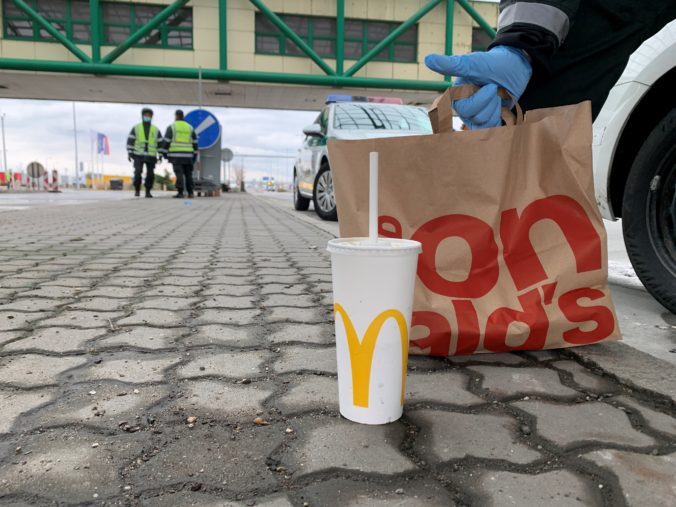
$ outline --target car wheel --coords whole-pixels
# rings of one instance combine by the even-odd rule
[[[313,193],[313,199],[315,210],[322,220],[337,221],[337,213],[335,196],[331,172],[328,162],[324,161],[322,164],[316,178]]]
[[[673,109],[652,131],[642,146],[630,170],[624,193],[622,212],[623,229],[626,246],[631,261],[638,276],[649,292],[671,312],[676,313],[676,109]]]
[[[295,168],[294,170],[293,195],[294,209],[300,211],[307,211],[310,203],[310,199],[302,196],[299,192],[298,182],[298,178]]]

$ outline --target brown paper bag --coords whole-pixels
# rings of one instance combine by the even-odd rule
[[[607,251],[605,230],[594,197],[591,147],[592,131],[590,102],[569,106],[529,111],[524,119],[519,110],[516,118],[505,117],[509,126],[482,130],[453,132],[451,126],[451,100],[473,92],[465,87],[453,87],[436,100],[429,114],[436,134],[351,141],[329,140],[328,150],[337,201],[341,237],[366,236],[368,223],[368,152],[379,151],[380,167],[379,235],[421,241],[424,250],[419,259],[412,327],[411,353],[440,356],[489,352],[557,348],[621,339],[607,281]]]

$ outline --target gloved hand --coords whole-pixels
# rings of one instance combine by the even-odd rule
[[[434,54],[426,55],[425,60],[426,66],[434,71],[447,76],[456,76],[455,85],[473,84],[480,87],[479,91],[469,98],[455,101],[453,106],[465,125],[471,129],[496,127],[501,125],[500,108],[505,107],[511,108],[515,105],[511,99],[501,99],[496,95],[499,87],[506,88],[517,101],[523,93],[532,75],[532,67],[527,57],[521,50],[507,46],[497,46],[486,52],[477,52],[464,55],[451,56]]]
[[[128,161],[131,162],[133,161],[131,154],[132,153],[128,153]]]

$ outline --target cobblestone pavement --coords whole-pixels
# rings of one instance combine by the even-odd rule
[[[166,198],[10,212],[4,215],[0,251],[0,504],[18,506],[63,504],[245,506],[420,505],[674,505],[676,498],[676,409],[672,394],[632,388],[600,369],[586,367],[572,351],[487,355],[449,359],[411,358],[405,416],[397,423],[373,428],[350,423],[338,415],[331,317],[330,268],[324,248],[328,234],[260,200],[244,195],[227,195],[222,198],[196,200],[190,205]]]

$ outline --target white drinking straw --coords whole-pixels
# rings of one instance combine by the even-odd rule
[[[369,244],[376,244],[378,240],[378,152],[370,152],[369,157],[369,239]]]

